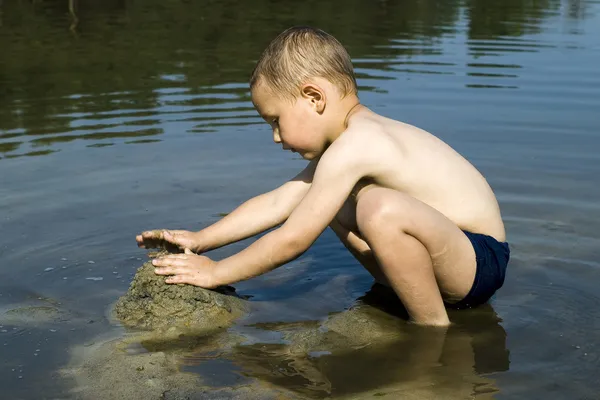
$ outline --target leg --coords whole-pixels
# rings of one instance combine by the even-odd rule
[[[358,228],[356,222],[356,206],[353,200],[347,200],[335,219],[331,222],[330,227],[349,251],[375,279],[378,282],[390,287],[389,283],[377,263],[368,244],[363,240],[357,232]]]
[[[359,232],[372,251],[381,270],[415,322],[420,324],[435,325],[445,325],[449,323],[443,300],[453,302],[462,299],[469,291],[473,283],[476,269],[475,253],[469,240],[457,226],[438,211],[412,197],[390,189],[374,188],[360,195],[356,207],[356,219]]]
[[[339,222],[340,221],[336,219],[329,225],[344,245],[350,252],[363,266],[373,277],[376,281],[386,286],[390,286],[389,282],[381,270],[372,254],[372,252],[367,243],[354,232],[349,230]]]

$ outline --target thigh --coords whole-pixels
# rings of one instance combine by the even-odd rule
[[[461,229],[452,221],[439,211],[415,198],[398,191],[384,188],[374,188],[359,197],[357,208],[357,223],[360,231],[362,224],[379,222],[380,227],[373,227],[374,236],[383,235],[391,229],[398,229],[415,238],[425,247],[430,255],[437,283],[445,300],[451,302],[459,301],[468,294],[473,284],[476,270],[476,262],[474,249],[470,241]],[[378,239],[363,235],[368,242]]]

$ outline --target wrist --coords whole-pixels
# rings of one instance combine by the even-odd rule
[[[223,276],[222,265],[219,261],[215,261],[211,269],[210,278],[211,288],[215,288],[221,286],[225,286],[231,284],[227,280],[225,276]]]
[[[193,246],[192,251],[198,254],[202,253],[208,250],[208,246],[206,244],[206,240],[203,231],[193,232]]]

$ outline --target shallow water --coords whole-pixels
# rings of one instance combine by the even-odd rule
[[[270,305],[269,312],[258,312],[236,329],[252,333],[253,341],[235,352],[211,361],[190,357],[187,368],[210,377],[215,387],[262,379],[308,397],[356,394],[394,384],[412,394],[423,388],[440,397],[480,395],[504,398],[600,399],[599,365],[600,297],[596,286],[600,275],[600,132],[600,1],[538,1],[430,0],[374,3],[364,0],[290,3],[265,1],[243,2],[75,1],[42,1],[0,0],[0,312],[19,317],[0,320],[0,385],[5,398],[64,398],[71,383],[58,379],[55,371],[69,362],[69,349],[113,328],[105,316],[108,307],[123,293],[145,254],[134,245],[135,233],[157,227],[200,229],[246,199],[281,184],[305,164],[273,144],[269,130],[252,108],[246,83],[256,57],[274,35],[292,24],[314,24],[336,35],[354,57],[363,102],[375,111],[426,128],[456,148],[484,173],[499,198],[513,252],[507,281],[488,309],[452,314],[459,326],[440,339],[408,332],[408,340],[354,351],[313,353],[308,370],[278,348],[277,324],[317,321],[353,305],[370,289],[371,281],[328,230],[302,258],[265,276],[237,285],[238,292]],[[244,247],[247,241],[210,253],[218,259]]]

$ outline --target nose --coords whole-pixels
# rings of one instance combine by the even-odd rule
[[[279,133],[278,129],[274,129],[273,132],[273,138],[274,142],[278,144],[282,142]]]

